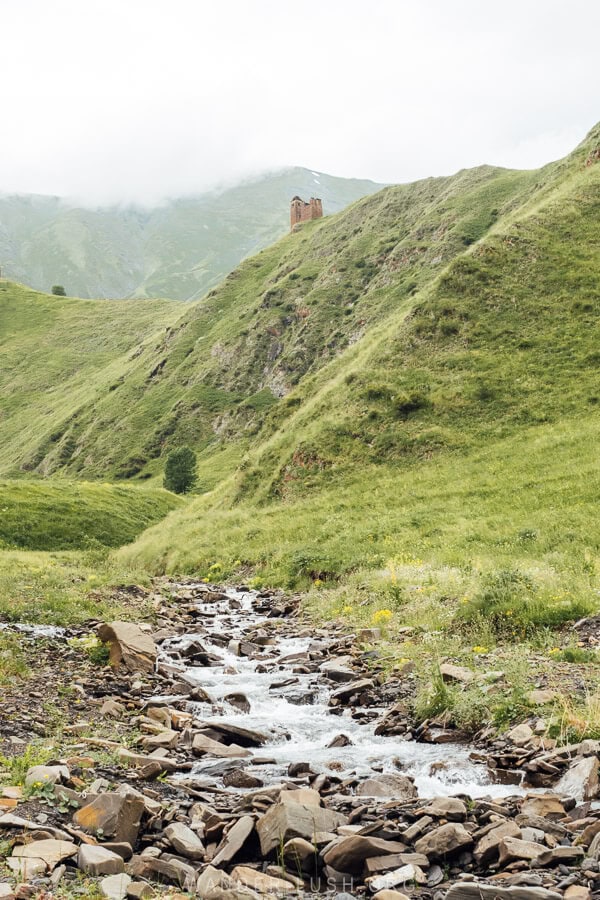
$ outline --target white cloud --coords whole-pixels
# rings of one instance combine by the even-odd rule
[[[597,37],[600,27],[600,7],[595,1],[509,0],[495,5],[469,0],[307,0],[295,4],[271,0],[54,0],[2,0],[2,51],[0,58],[2,149],[0,156],[0,190],[75,195],[93,202],[156,201],[168,195],[191,193],[258,171],[286,165],[302,165],[338,175],[368,177],[380,181],[406,181],[485,162],[530,168],[566,153],[600,117],[597,100]]]

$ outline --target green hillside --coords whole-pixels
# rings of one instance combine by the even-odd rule
[[[0,399],[3,433],[0,464],[4,473],[125,480],[160,477],[168,450],[187,442],[199,452],[198,496],[113,555],[112,565],[141,572],[190,572],[309,589],[317,615],[347,615],[359,622],[383,611],[407,623],[467,624],[470,628],[498,628],[509,618],[516,635],[574,618],[598,606],[600,539],[595,514],[599,490],[596,453],[599,426],[600,198],[600,125],[569,157],[538,171],[520,172],[485,167],[381,191],[328,218],[311,223],[249,259],[199,301],[188,305],[156,301],[125,304],[50,298],[7,283],[2,284]],[[467,640],[483,645],[492,637],[472,634]]]
[[[45,455],[36,455],[41,444],[51,448],[60,464],[61,454],[70,459],[76,448],[63,439],[64,429],[83,405],[93,408],[99,398],[111,393],[136,365],[136,361],[145,349],[165,340],[185,305],[170,301],[140,301],[128,303],[90,301],[46,296],[0,279],[0,418],[2,430],[0,445],[0,471],[4,474],[35,470],[46,475]]]
[[[130,542],[144,529],[160,520],[184,502],[166,490],[85,482],[66,482],[58,479],[50,482],[16,481],[0,481],[0,548],[43,551],[83,550],[100,545],[104,547],[116,547]]]
[[[29,412],[22,404],[14,415],[22,442],[7,449],[0,464],[5,472],[16,466],[48,474],[54,472],[100,477],[146,477],[162,470],[162,457],[171,447],[188,442],[203,452],[208,465],[226,444],[230,458],[236,460],[250,442],[255,442],[266,413],[272,411],[264,427],[273,431],[321,383],[327,383],[336,367],[369,347],[388,319],[402,318],[451,261],[534,190],[539,175],[484,167],[455,175],[387,189],[358,202],[337,215],[311,223],[245,262],[202,300],[185,308],[176,325],[128,357],[126,378],[114,368],[110,377],[95,383],[93,397],[83,397],[76,406],[68,384],[55,384],[56,402],[44,418],[36,409],[33,429],[22,433]],[[42,374],[45,363],[32,348],[27,364]],[[100,310],[89,300],[95,315],[111,315]],[[214,483],[214,469],[204,486]],[[0,395],[5,374],[0,372]],[[118,313],[129,320],[129,311]]]
[[[341,585],[320,601],[320,611],[340,610],[344,598],[354,604],[367,584],[366,610],[396,598],[404,607],[403,620],[422,617],[425,608],[446,621],[458,614],[460,595],[467,613],[475,615],[489,593],[512,615],[516,604],[542,623],[572,617],[598,605],[600,538],[595,513],[600,487],[597,464],[600,391],[598,346],[600,299],[600,130],[598,126],[571,156],[538,172],[516,173],[484,169],[385,191],[335,218],[284,241],[241,268],[234,276],[239,296],[262,288],[265,262],[271,265],[271,288],[285,304],[291,273],[316,275],[302,299],[311,312],[300,328],[283,329],[281,359],[292,359],[298,345],[311,348],[288,381],[289,391],[258,421],[239,468],[219,486],[121,552],[121,559],[168,570],[208,572],[211,565],[228,576],[255,577],[289,586]],[[360,277],[349,315],[346,281]],[[320,322],[329,321],[329,347],[324,345]]]
[[[289,230],[289,202],[294,195],[322,197],[325,214],[333,214],[357,199],[378,190],[382,186],[366,180],[338,178],[297,167],[280,171],[197,196],[166,201],[155,207],[120,206],[89,209],[60,198],[31,195],[0,195],[0,265],[6,277],[48,292],[53,284],[63,284],[70,295],[86,298],[167,297],[184,300],[198,298],[224,278],[243,258],[272,243]]]

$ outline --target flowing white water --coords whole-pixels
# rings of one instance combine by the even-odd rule
[[[253,753],[257,764],[251,760],[239,761],[267,784],[278,783],[285,777],[290,763],[308,762],[313,772],[330,774],[342,778],[400,772],[413,777],[421,797],[462,794],[497,797],[518,793],[519,788],[492,783],[486,767],[469,759],[470,750],[467,746],[450,744],[434,745],[375,735],[376,720],[366,724],[353,719],[348,710],[337,716],[328,705],[330,689],[322,675],[295,673],[296,660],[285,661],[285,657],[305,652],[314,639],[307,637],[281,637],[275,646],[265,648],[264,658],[254,659],[234,655],[218,638],[252,640],[252,629],[268,621],[252,610],[256,593],[227,589],[227,601],[199,605],[199,629],[163,643],[161,660],[179,668],[185,680],[204,689],[213,700],[213,704],[197,704],[195,714],[205,723],[228,723],[268,735],[268,741]],[[190,666],[177,657],[177,651],[185,648],[193,640],[200,640],[205,650],[221,659],[221,665],[209,667]],[[233,768],[241,763],[204,758],[195,765],[194,774],[200,776]],[[246,714],[230,704],[224,697],[236,693],[244,694],[250,704],[250,711]],[[345,747],[329,748],[330,742],[340,734],[346,735],[352,743]],[[298,679],[287,687],[272,689],[272,685],[288,678]],[[306,693],[313,702],[291,702]],[[241,604],[239,609],[230,609],[229,600]]]

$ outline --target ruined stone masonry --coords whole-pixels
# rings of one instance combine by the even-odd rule
[[[295,196],[291,201],[290,212],[290,226],[292,230],[299,223],[319,218],[323,216],[322,202],[320,198],[311,197],[309,202],[303,201],[299,196]]]

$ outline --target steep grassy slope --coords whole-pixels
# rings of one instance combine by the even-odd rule
[[[301,383],[270,412],[235,477],[147,533],[123,557],[171,569],[205,570],[217,562],[223,571],[247,577],[250,569],[269,581],[296,585],[316,580],[335,583],[342,573],[385,566],[387,559],[413,560],[395,586],[407,593],[414,584],[445,603],[448,616],[455,613],[459,589],[476,608],[487,575],[508,565],[515,576],[507,595],[524,598],[530,590],[514,571],[523,566],[540,609],[557,609],[558,620],[598,604],[600,535],[592,521],[599,488],[595,451],[599,426],[600,204],[600,126],[567,160],[526,176],[492,174],[491,178],[514,179],[520,193],[506,196],[492,229],[480,203],[467,207],[485,223],[476,242],[450,254],[432,279],[424,276],[414,292],[402,290],[405,269],[379,267],[358,301],[374,312],[368,332],[320,369],[310,365]],[[448,566],[461,568],[449,592],[446,580]],[[377,265],[374,255],[364,252],[362,269]],[[355,216],[367,212],[364,202],[351,211]]]
[[[170,511],[183,505],[181,498],[164,490],[82,482],[76,483],[57,480],[42,482],[24,481],[0,481],[0,548],[49,551],[83,549],[97,546],[116,547],[132,541],[141,531],[160,520]]]
[[[148,476],[162,470],[161,458],[169,448],[187,441],[205,453],[207,467],[214,473],[214,455],[234,439],[238,450],[229,454],[233,464],[257,432],[268,409],[274,410],[270,428],[294,410],[313,389],[308,379],[323,370],[326,382],[341,353],[362,350],[372,341],[373,329],[392,316],[403,315],[413,306],[417,295],[436,279],[445,266],[535,188],[537,173],[519,173],[485,167],[456,175],[388,189],[359,202],[338,215],[313,222],[245,262],[203,300],[188,307],[175,326],[156,341],[149,341],[128,367],[127,378],[106,380],[90,402],[86,398],[49,432],[39,428],[12,462],[46,472],[61,471],[106,477]],[[295,395],[289,393],[300,383],[307,386]],[[214,483],[214,474],[207,473],[208,485]],[[40,362],[30,360],[39,372]]]
[[[289,202],[294,195],[322,197],[326,214],[335,213],[357,199],[378,190],[381,186],[369,181],[322,175],[300,168],[291,168],[222,190],[182,199],[172,200],[153,208],[134,207],[82,208],[59,198],[34,196],[0,196],[0,265],[7,276],[48,292],[55,283],[63,284],[70,295],[87,298],[170,297],[177,299],[196,299],[217,283],[245,257],[284,235],[289,227]]]
[[[61,440],[65,427],[83,404],[93,408],[98,399],[111,391],[133,369],[137,357],[167,334],[169,328],[180,316],[185,305],[168,301],[142,301],[127,303],[76,300],[46,296],[9,282],[0,281],[0,416],[2,438],[0,442],[0,471],[7,473],[38,468],[44,473],[44,458],[36,455],[40,443],[54,448],[54,453],[70,458],[75,449]]]

